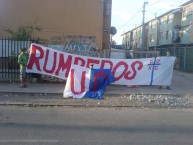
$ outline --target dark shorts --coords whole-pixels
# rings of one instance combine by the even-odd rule
[[[21,69],[20,70],[20,78],[26,78],[26,68],[25,67]]]

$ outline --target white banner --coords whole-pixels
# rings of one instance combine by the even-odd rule
[[[172,77],[175,57],[157,57],[153,58],[135,59],[117,59],[97,58],[87,57],[66,53],[49,48],[41,45],[35,44],[31,44],[29,58],[27,68],[27,72],[38,73],[52,76],[63,79],[67,79],[70,70],[72,65],[76,65],[88,68],[90,63],[94,63],[94,68],[106,69],[110,69],[114,76],[115,80],[115,84],[126,85],[170,85]]]

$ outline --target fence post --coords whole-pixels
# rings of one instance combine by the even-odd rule
[[[184,72],[186,69],[186,55],[187,43],[186,46],[184,49]]]

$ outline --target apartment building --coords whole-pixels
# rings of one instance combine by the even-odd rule
[[[127,32],[122,35],[123,39],[122,40],[122,44],[124,49],[128,49],[128,50],[132,49],[132,33],[133,32],[129,31]]]
[[[178,39],[174,37],[175,31],[174,33],[175,29],[174,28],[181,24],[181,18],[182,12],[181,14],[181,9],[179,8],[180,9],[175,9],[168,12],[160,17],[159,26],[159,37],[158,35],[159,46],[168,45],[172,45],[174,41],[177,41],[174,39]]]
[[[33,33],[33,37],[37,37],[41,39],[41,40],[45,40],[46,44],[63,44],[75,42],[82,43],[86,43],[87,45],[91,45],[96,48],[105,49],[109,49],[110,43],[111,12],[112,0],[0,0],[0,37],[11,36],[4,30],[8,29],[16,31],[18,27],[31,26],[37,27],[41,29],[39,32],[35,31]]]
[[[147,50],[147,37],[143,38],[145,39],[144,42],[145,42],[144,47],[146,47],[142,49],[142,26],[138,26],[140,27],[137,27],[134,29],[123,34],[122,33],[123,39],[123,45],[124,45],[126,49],[132,49],[136,51],[145,50]],[[147,28],[146,30],[147,24],[145,24],[145,35],[147,32]]]
[[[155,50],[155,49],[169,46],[173,45],[175,43],[180,42],[179,36],[180,37],[179,33],[181,24],[182,10],[183,9],[179,8],[170,11],[156,18],[145,23],[145,35],[144,39],[145,44],[143,45],[148,49],[145,49],[146,51],[151,50]],[[135,49],[140,50],[141,46],[142,39],[142,35],[141,31],[142,25],[132,29],[132,30],[127,32],[122,35],[124,40],[123,43],[131,43],[131,44],[133,43],[128,41],[134,40],[132,41],[134,42],[133,46],[135,45],[137,47],[131,47],[133,48],[137,48]],[[131,35],[129,34],[133,33],[132,39],[128,39],[127,41],[128,36],[126,35]]]
[[[179,8],[171,10],[162,15],[155,18],[145,23],[145,40],[144,40],[146,48],[145,51],[159,51],[162,56],[166,55],[166,51],[169,50],[171,51],[173,55],[177,57],[178,66],[174,68],[176,68],[185,71],[193,72],[193,56],[192,58],[193,52],[193,0],[190,0],[179,7]],[[142,25],[141,25],[137,27],[123,34],[122,33],[123,39],[123,45],[125,45],[128,50],[128,45],[125,44],[130,44],[129,49],[130,47],[133,51],[137,50],[141,51],[141,38],[141,29]]]
[[[190,1],[182,5],[183,9],[182,13],[181,26],[181,44],[192,44],[193,42],[193,1]]]

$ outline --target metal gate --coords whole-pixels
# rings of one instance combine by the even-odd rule
[[[14,80],[19,78],[19,66],[17,62],[18,62],[18,57],[21,48],[26,48],[28,49],[30,47],[31,43],[34,40],[20,41],[19,41],[8,38],[5,37],[5,38],[0,39],[0,80]]]
[[[187,46],[185,47],[181,47],[176,49],[176,55],[178,60],[179,58],[179,68],[180,70],[189,72],[193,72],[193,56],[192,58],[193,54],[193,47],[191,46]]]

